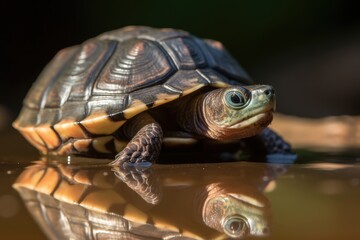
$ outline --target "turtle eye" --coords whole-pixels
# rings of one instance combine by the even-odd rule
[[[246,103],[246,100],[242,93],[239,91],[232,90],[234,91],[230,91],[225,94],[225,101],[228,106],[235,109],[239,109],[243,107]]]
[[[249,228],[249,227],[246,221],[240,217],[235,216],[227,219],[225,221],[223,228],[224,228],[224,232],[229,236],[233,238],[237,238],[246,236],[248,234]]]

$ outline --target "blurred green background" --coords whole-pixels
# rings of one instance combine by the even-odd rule
[[[5,61],[1,65],[1,81],[0,104],[10,111],[13,120],[20,109],[22,100],[32,83],[46,64],[62,48],[80,43],[103,32],[129,25],[146,25],[156,27],[172,27],[186,30],[199,37],[216,39],[224,43],[226,47],[248,72],[256,82],[273,84],[277,90],[278,102],[278,111],[289,114],[311,117],[346,114],[360,114],[360,5],[359,1],[340,0],[246,1],[197,1],[193,0],[173,1],[107,1],[61,1],[41,3],[30,1],[1,1],[2,54]]]

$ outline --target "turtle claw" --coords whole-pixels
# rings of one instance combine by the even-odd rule
[[[138,167],[136,166],[143,167],[148,167],[152,165],[153,164],[140,156],[136,157],[130,156],[123,151],[122,150],[115,158],[115,160],[110,163],[110,165],[115,166],[131,166]]]
[[[110,163],[110,165],[115,166],[125,166],[144,167],[150,167],[152,164],[151,160],[148,155],[147,157],[145,154],[139,154],[140,151],[133,152],[131,151],[126,151],[129,149],[125,149],[127,150],[124,150],[117,155],[116,154],[115,160]],[[132,147],[128,148],[131,149],[131,148]]]

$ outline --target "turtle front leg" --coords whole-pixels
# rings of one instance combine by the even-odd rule
[[[275,132],[269,128],[266,128],[259,134],[262,141],[268,154],[273,154],[277,153],[284,154],[292,153],[291,147],[289,143],[287,142],[280,136]]]
[[[147,163],[151,163],[155,161],[158,157],[160,153],[163,138],[163,134],[161,126],[148,114],[141,114],[133,119],[123,128],[124,135],[131,136],[132,134],[133,138],[121,152],[117,154],[114,161],[109,164],[117,166],[127,163],[130,165],[143,165]]]

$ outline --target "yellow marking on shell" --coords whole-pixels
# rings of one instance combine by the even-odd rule
[[[36,191],[49,195],[54,191],[58,183],[58,182],[61,178],[60,174],[53,168],[47,168],[45,174],[41,180],[36,184],[35,189]]]
[[[44,169],[31,168],[27,168],[26,170],[22,172],[13,185],[16,188],[20,187],[24,187],[30,189],[35,189],[35,187],[39,182],[44,175],[45,171]]]
[[[113,121],[109,118],[105,112],[98,112],[100,113],[93,114],[82,120],[81,123],[86,129],[89,132],[95,134],[100,134],[109,135],[113,133],[126,122],[124,121]]]
[[[34,128],[35,127],[23,127],[25,128],[20,128],[18,129],[20,132],[29,143],[30,141],[30,143],[44,154],[46,154],[48,151],[44,144],[43,140],[42,140],[36,132]]]
[[[81,153],[82,152],[87,152],[91,143],[92,140],[90,139],[78,139],[80,140],[76,140],[73,144],[73,145],[77,151]]]
[[[127,106],[129,107],[123,111],[124,117],[127,119],[129,119],[142,112],[148,109],[148,106],[147,108],[146,104],[139,100],[136,99],[132,101],[131,105]]]
[[[78,124],[77,125],[75,120],[67,119],[63,119],[65,120],[62,120],[58,123],[54,125],[54,129],[55,129],[62,139],[62,140],[66,140],[70,138],[86,138],[86,135]]]
[[[184,96],[196,91],[197,90],[205,86],[205,84],[198,84],[193,87],[183,91],[183,96]]]
[[[44,142],[46,145],[48,149],[53,149],[57,147],[61,144],[60,140],[58,136],[51,127],[51,125],[49,124],[42,124],[40,125],[35,127],[34,129],[36,132]]]
[[[112,141],[113,137],[111,136],[106,136],[102,137],[98,137],[93,140],[92,144],[94,148],[97,152],[104,153],[111,153],[111,151],[107,149],[106,149],[105,145],[110,141]]]
[[[70,203],[79,203],[80,200],[88,187],[87,185],[77,184],[71,184],[68,182],[64,180],[63,179],[54,193],[53,195],[56,199]]]
[[[225,88],[233,86],[225,82],[220,81],[216,81],[212,83],[211,82],[211,86],[218,88]]]
[[[119,152],[123,150],[127,145],[129,141],[123,141],[115,139],[114,142],[116,151]]]
[[[160,93],[156,95],[156,99],[159,99],[155,101],[152,107],[154,107],[162,105],[178,98],[179,98],[179,94],[172,94]]]
[[[106,212],[110,210],[112,206],[126,203],[125,199],[116,192],[110,189],[108,190],[102,190],[91,192],[85,196],[84,200],[81,203],[81,205],[87,208],[104,212]]]
[[[158,228],[169,230],[169,231],[180,232],[180,229],[177,227],[173,225],[171,225],[165,220],[166,221],[162,220],[153,218],[154,226],[156,226]]]
[[[64,155],[66,155],[72,153],[72,143],[68,143],[64,145],[58,150],[57,149],[57,154]]]
[[[139,209],[134,206],[130,204],[129,204],[125,206],[125,208],[123,216],[126,219],[130,221],[133,221],[137,223],[143,223],[143,224],[147,223],[148,215]]]

